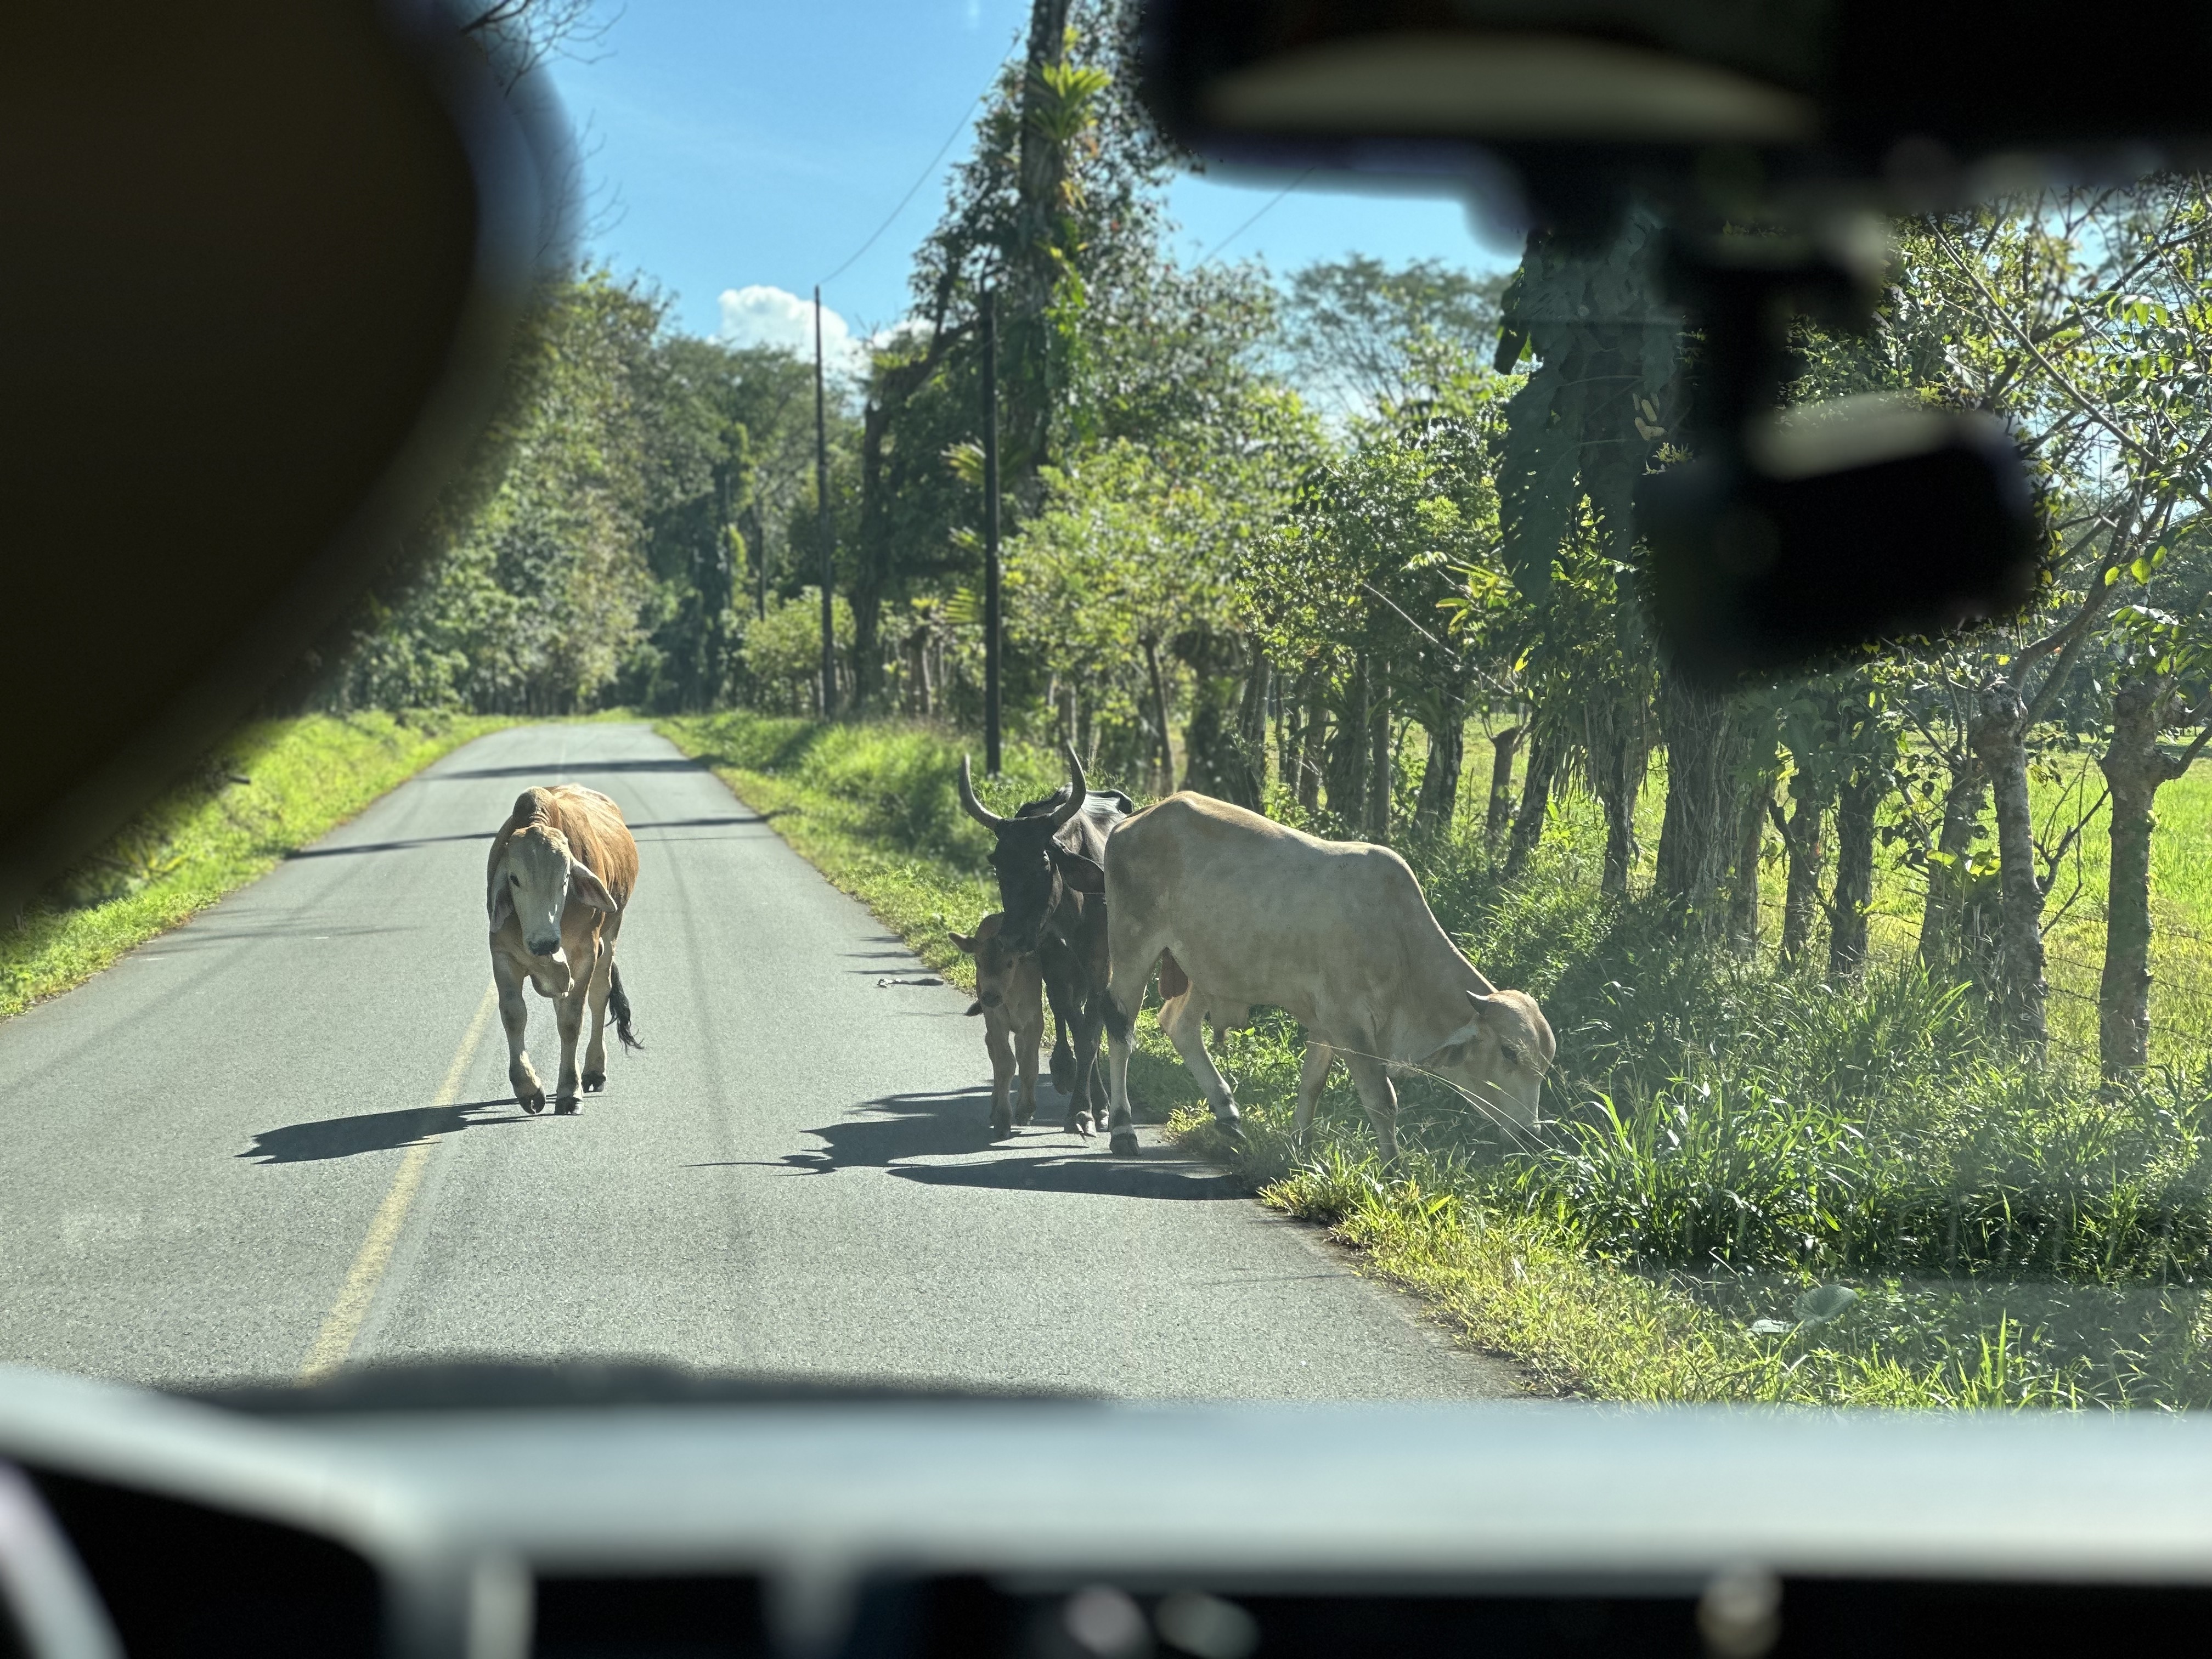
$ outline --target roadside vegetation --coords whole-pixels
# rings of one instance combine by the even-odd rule
[[[0,934],[0,1018],[81,983],[130,951],[272,869],[289,853],[315,840],[457,745],[508,722],[495,718],[456,714],[358,713],[347,716],[313,715],[249,724],[103,847],[55,881]]]
[[[1239,1170],[1268,1204],[1330,1226],[1376,1271],[1421,1294],[1468,1340],[1516,1358],[1547,1388],[1612,1398],[1954,1407],[2198,1405],[2211,1399],[2212,1097],[2203,1066],[2159,1066],[2117,1087],[2080,1062],[2020,1068],[1967,988],[1931,982],[1907,938],[1891,937],[1853,983],[1762,956],[1683,951],[1678,913],[1656,898],[1615,900],[1601,891],[1606,826],[1595,802],[1571,797],[1522,872],[1506,881],[1474,814],[1408,852],[1442,921],[1492,977],[1538,994],[1561,1037],[1546,1130],[1515,1138],[1419,1078],[1405,1081],[1400,1166],[1380,1168],[1354,1091],[1340,1073],[1323,1097],[1311,1145],[1290,1140],[1300,1036],[1278,1014],[1230,1036],[1220,1056],[1248,1117],[1244,1147],[1224,1141],[1184,1069],[1146,1018],[1131,1078],[1139,1110]],[[969,964],[945,937],[994,905],[983,834],[959,811],[952,780],[967,738],[911,721],[828,723],[740,711],[663,720],[660,730],[713,767],[795,848],[906,938],[932,969],[963,984]],[[2212,858],[2212,764],[2174,789],[2175,893],[2201,893]],[[1021,744],[985,799],[1000,811],[1050,791],[1060,775],[1048,750]],[[2185,945],[2208,918],[2185,898],[2177,916]],[[1893,871],[1876,899],[1893,907],[1908,894]],[[1761,918],[1769,947],[1784,921],[1778,901]]]
[[[1597,243],[1533,236],[1510,279],[1352,257],[1292,271],[1176,256],[1164,204],[1176,164],[1134,103],[1124,0],[1038,0],[912,264],[909,311],[828,399],[826,494],[818,495],[810,362],[677,334],[649,278],[583,270],[546,298],[522,395],[396,580],[334,641],[311,706],[336,712],[427,704],[488,716],[647,710],[951,978],[965,971],[943,935],[988,908],[980,835],[953,804],[952,774],[983,720],[981,317],[996,317],[1006,773],[986,790],[1002,808],[1058,784],[1060,744],[1139,799],[1191,787],[1318,832],[1396,846],[1479,966],[1540,998],[1560,1041],[1541,1133],[1514,1141],[1417,1078],[1407,1085],[1406,1160],[1382,1170],[1346,1083],[1331,1087],[1313,1146],[1284,1138],[1297,1035],[1274,1015],[1229,1038],[1225,1057],[1253,1129],[1237,1163],[1271,1203],[1332,1225],[1480,1341],[1519,1355],[1555,1385],[1621,1397],[2179,1407],[2212,1398],[2212,1169],[2204,1159],[2212,1041],[2212,189],[2194,175],[2047,191],[1894,225],[1890,278],[1863,334],[1797,326],[1795,404],[1870,395],[2002,419],[2027,454],[2045,514],[2042,583],[2018,617],[1721,694],[1674,674],[1656,647],[1632,502],[1641,477],[1687,460],[1688,353],[1661,304],[1662,225],[1633,206]],[[1154,1048],[1138,1091],[1163,1112],[1196,1095]],[[818,623],[825,553],[834,592],[827,684]]]

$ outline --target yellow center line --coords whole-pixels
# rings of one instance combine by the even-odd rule
[[[303,1361],[299,1377],[303,1383],[319,1380],[336,1370],[347,1358],[364,1323],[440,1137],[432,1134],[408,1148],[391,1187],[375,1214],[335,1303]],[[437,1108],[454,1104],[496,1005],[496,987],[489,987],[433,1103]]]

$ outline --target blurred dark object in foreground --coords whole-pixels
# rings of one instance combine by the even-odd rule
[[[2042,546],[2023,465],[2002,428],[1931,411],[1834,409],[1813,420],[1778,422],[1788,319],[1808,313],[1835,326],[1862,325],[1880,275],[1880,215],[1938,211],[2047,179],[2125,178],[2212,160],[2212,8],[2197,0],[2155,0],[2129,16],[2132,37],[2158,41],[2137,79],[2109,77],[2063,100],[2037,95],[2051,43],[2079,35],[2079,8],[2054,0],[1963,0],[1937,7],[1886,0],[1754,7],[1637,0],[1146,0],[1142,36],[1146,98],[1170,134],[1210,161],[1315,172],[1340,184],[1383,175],[1458,191],[1494,228],[1540,228],[1596,248],[1632,202],[1652,204],[1674,228],[1678,299],[1699,337],[1690,463],[1649,478],[1638,496],[1638,530],[1651,549],[1661,647],[1675,670],[1711,686],[1796,669],[2014,611],[2033,593]]]
[[[0,148],[10,158],[0,198],[15,255],[0,267],[0,307],[14,416],[0,461],[8,553],[12,809],[0,831],[0,918],[14,913],[40,878],[105,835],[238,720],[389,557],[398,534],[422,513],[494,409],[538,270],[560,251],[564,142],[551,111],[513,91],[487,50],[423,0],[212,0],[204,5],[33,8],[15,17],[0,70]]]
[[[1809,419],[1766,422],[1736,455],[1692,462],[1645,477],[1638,496],[1638,525],[1651,551],[1651,597],[1671,663],[1693,680],[1717,690],[1745,678],[1814,665],[1865,647],[1935,635],[2018,610],[2033,594],[2040,547],[2033,502],[2014,448],[2001,424],[1986,416],[1831,404]]]

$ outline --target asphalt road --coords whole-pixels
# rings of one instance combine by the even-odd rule
[[[0,1025],[0,1359],[129,1379],[187,1382],[284,1378],[363,1362],[437,1356],[647,1358],[710,1369],[1194,1397],[1460,1396],[1511,1392],[1504,1367],[1461,1351],[1309,1230],[1272,1216],[1147,1132],[1144,1156],[1121,1161],[1056,1130],[1062,1110],[1042,1091],[1037,1126],[998,1148],[986,1146],[988,1066],[978,1021],[859,904],[832,889],[720,782],[641,726],[518,728],[459,750],[277,871],[76,990]],[[641,842],[641,878],[619,947],[646,1053],[611,1056],[609,1088],[572,1117],[526,1117],[506,1094],[504,1042],[489,1006],[482,878],[487,841],[521,787],[568,779],[617,799]],[[549,1079],[557,1056],[550,1007],[532,997],[532,1050]]]

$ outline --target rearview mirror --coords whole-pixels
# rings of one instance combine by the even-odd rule
[[[1169,131],[1200,155],[1285,167],[1463,173],[1468,144],[1485,146],[1511,165],[1540,220],[1556,220],[1633,177],[1646,190],[1670,182],[1694,196],[1719,172],[1741,183],[1747,167],[1713,151],[1748,152],[1751,172],[1775,188],[1858,181],[1918,198],[1948,177],[2024,154],[2135,170],[2205,155],[2212,136],[2212,10],[2191,0],[2148,0],[2127,13],[2128,38],[2158,44],[2130,58],[2128,74],[2072,77],[2063,97],[2045,95],[2052,44],[2078,37],[2081,12],[2065,0],[1804,0],[1770,5],[1729,0],[1149,0],[1142,34],[1147,97]]]
[[[1852,400],[1751,423],[1739,450],[1645,476],[1637,501],[1638,527],[1650,550],[1651,599],[1671,660],[1692,680],[1720,689],[1740,678],[1810,665],[1856,647],[1938,635],[2017,609],[2033,594],[2039,546],[2033,499],[2009,434],[1989,416],[1910,410],[1881,399]]]

